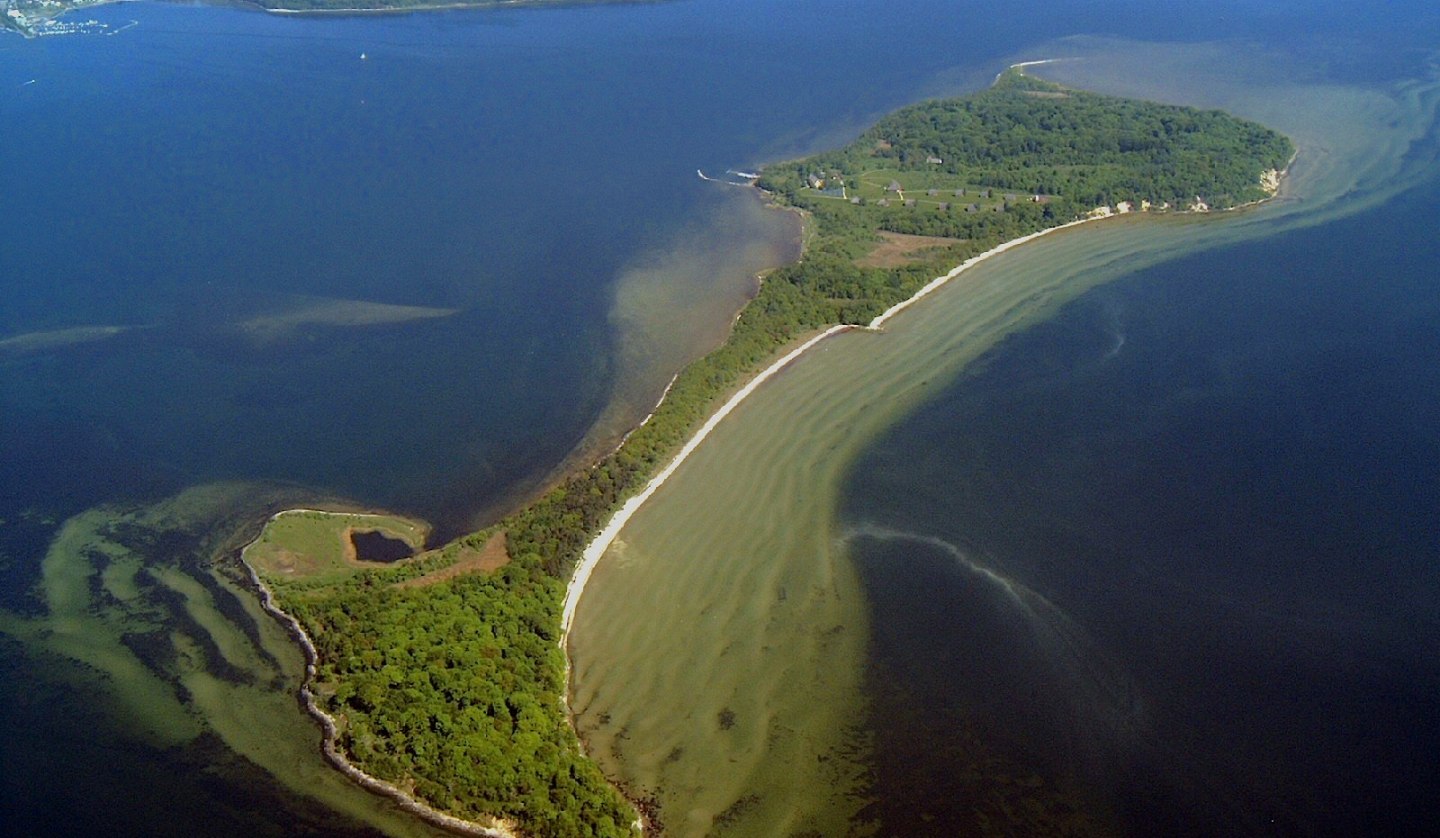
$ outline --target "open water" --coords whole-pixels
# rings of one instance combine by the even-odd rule
[[[900,834],[977,834],[976,814],[1039,798],[1028,782],[1059,790],[1048,814],[1088,806],[1139,834],[1417,834],[1435,821],[1440,743],[1440,506],[1440,376],[1440,290],[1435,281],[1437,203],[1433,180],[1363,216],[1165,263],[1088,293],[1051,320],[1005,342],[864,453],[846,483],[843,515],[870,601],[873,632],[866,678],[876,698],[878,812]],[[1261,278],[1236,265],[1270,265]]]
[[[921,96],[976,88],[1025,50],[1074,33],[1185,41],[1236,38],[1325,60],[1294,65],[1334,83],[1380,85],[1415,73],[1435,24],[1418,6],[1356,17],[1352,4],[1232,2],[1172,8],[1171,4],[798,2],[710,1],[304,20],[224,8],[128,4],[85,13],[130,28],[117,35],[0,42],[0,451],[0,828],[12,834],[274,834],[425,830],[339,780],[316,755],[318,734],[293,705],[299,653],[210,560],[235,548],[268,510],[318,499],[404,510],[432,520],[441,536],[462,530],[534,487],[580,444],[600,445],[641,416],[682,361],[717,340],[760,269],[793,256],[793,224],[734,190],[700,183],[693,169],[739,168],[841,142],[877,115]],[[882,510],[856,481],[847,490],[847,515],[881,522]],[[738,794],[692,816],[695,822],[766,808]],[[1233,259],[1252,280],[1275,272],[1272,261]],[[867,648],[868,632],[851,632],[851,648]]]
[[[873,334],[841,334],[791,366],[734,412],[631,520],[591,579],[571,636],[579,726],[598,759],[631,788],[656,797],[665,826],[677,834],[1035,834],[1245,834],[1414,830],[1433,820],[1435,712],[1434,436],[1416,409],[1434,410],[1432,319],[1436,82],[1432,63],[1419,57],[1404,75],[1372,53],[1346,52],[1340,74],[1315,43],[1266,51],[1236,41],[1190,46],[1090,38],[1033,47],[1021,57],[1076,57],[1039,72],[1099,89],[1230,108],[1291,132],[1302,150],[1284,200],[1231,218],[1108,221],[1048,237],[979,266]],[[1398,555],[1373,546],[1393,526],[1409,542]],[[1410,513],[1396,519],[1384,499],[1401,497]],[[1366,348],[1352,359],[1342,349],[1363,335]],[[1094,393],[1096,369],[1116,378]],[[1358,423],[1378,398],[1391,406]],[[1128,475],[1123,496],[1101,494]]]

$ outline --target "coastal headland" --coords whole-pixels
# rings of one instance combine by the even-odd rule
[[[843,149],[767,168],[757,182],[776,203],[808,213],[816,229],[801,260],[771,272],[723,346],[682,370],[653,414],[616,451],[568,478],[537,501],[487,529],[412,559],[373,568],[317,562],[312,576],[257,569],[256,583],[273,592],[274,607],[290,616],[312,662],[306,701],[326,726],[326,746],[359,772],[430,808],[468,822],[505,823],[524,833],[621,835],[634,830],[635,813],[577,746],[566,703],[569,664],[563,650],[587,581],[625,524],[735,408],[799,357],[844,330],[881,328],[898,313],[984,261],[1047,234],[1106,217],[1240,207],[1274,194],[1295,147],[1277,132],[1225,114],[1102,96],[1039,81],[1012,67],[987,91],[960,98],[922,103],[890,115]],[[400,584],[492,550],[495,538],[503,538],[504,563],[421,586]],[[644,806],[652,829],[670,813]],[[647,790],[629,789],[643,803]]]

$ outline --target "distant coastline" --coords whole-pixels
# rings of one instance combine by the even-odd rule
[[[372,5],[359,4],[340,7],[308,7],[269,5],[261,0],[236,0],[236,5],[279,15],[295,16],[324,15],[340,16],[394,14],[471,9],[565,7],[666,2],[664,0],[446,0],[442,2],[417,2],[412,4],[380,3]],[[50,32],[40,27],[55,26],[60,19],[75,11],[135,0],[63,0],[56,6],[31,6],[19,7],[18,0],[0,0],[0,31],[12,31],[28,38],[51,34],[67,34],[67,32]],[[20,16],[11,16],[12,9]]]
[[[305,16],[314,15],[320,16],[331,15],[337,16],[399,14],[414,12],[445,11],[468,9],[567,7],[666,2],[663,0],[452,0],[448,2],[422,2],[405,5],[388,5],[298,8],[275,6],[249,0],[246,5],[252,4],[266,12],[279,15]]]
[[[70,12],[134,0],[62,0],[55,6],[41,6],[28,3],[22,7],[19,0],[0,0],[0,31],[11,31],[28,38],[98,31],[102,34],[114,34],[136,25],[135,21],[114,30],[93,20],[78,23],[60,22]]]

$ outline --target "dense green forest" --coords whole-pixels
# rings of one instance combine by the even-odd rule
[[[808,208],[819,208],[825,196],[806,189],[808,175],[823,173],[832,181],[859,182],[870,172],[894,173],[903,180],[928,179],[940,187],[960,184],[1013,193],[1009,210],[1024,212],[1026,203],[1037,204],[1045,220],[1064,221],[1097,206],[1131,202],[1183,208],[1199,197],[1212,207],[1227,207],[1267,197],[1258,177],[1261,171],[1284,168],[1295,149],[1287,138],[1264,127],[1214,110],[1203,110],[1107,96],[1065,88],[1010,70],[991,89],[974,96],[920,103],[887,116],[846,148],[768,169],[760,185]],[[945,212],[914,219],[897,214],[874,214],[874,225],[899,232],[966,237],[971,222],[962,210],[975,195],[975,189]],[[1042,195],[1044,203],[1029,200]]]
[[[657,412],[616,451],[499,523],[420,561],[362,572],[339,582],[270,579],[282,606],[302,621],[320,652],[316,694],[341,724],[340,746],[363,770],[406,787],[436,806],[462,816],[496,815],[512,819],[528,834],[563,836],[628,834],[634,813],[583,755],[563,711],[564,663],[558,635],[565,581],[587,542],[624,498],[637,492],[727,393],[798,337],[837,323],[862,324],[959,262],[1015,237],[1066,222],[1097,204],[1128,200],[1179,203],[1199,195],[1218,208],[1261,197],[1260,173],[1284,166],[1294,150],[1286,138],[1222,113],[1124,100],[1060,88],[1010,71],[989,91],[957,99],[929,102],[896,112],[843,149],[769,168],[760,183],[776,201],[810,210],[815,228],[802,260],[769,273],[723,346],[683,370]],[[812,174],[857,181],[874,169],[943,183],[958,200],[885,206],[810,185]],[[503,531],[511,561],[497,572],[468,574],[425,587],[397,587],[394,583],[438,568]],[[884,230],[952,236],[889,267],[862,267]],[[986,193],[983,210],[958,183],[1017,192],[1016,200]]]

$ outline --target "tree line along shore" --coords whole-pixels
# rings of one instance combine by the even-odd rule
[[[1223,113],[1102,96],[1041,81],[1012,68],[985,92],[910,106],[890,115],[842,149],[768,167],[757,181],[775,202],[810,214],[814,230],[802,259],[770,272],[721,347],[683,369],[652,416],[613,452],[487,529],[389,567],[359,567],[309,576],[259,572],[279,607],[294,618],[314,645],[315,671],[310,687],[317,707],[334,720],[333,745],[352,765],[436,809],[478,823],[504,822],[524,834],[563,836],[632,834],[639,804],[654,828],[663,812],[624,798],[585,756],[567,717],[561,623],[567,581],[586,546],[620,506],[643,488],[729,394],[804,336],[839,325],[868,323],[958,264],[1013,240],[1097,213],[1239,207],[1274,194],[1277,174],[1295,154],[1291,141],[1274,131]],[[504,560],[476,564],[476,557],[499,552]]]

